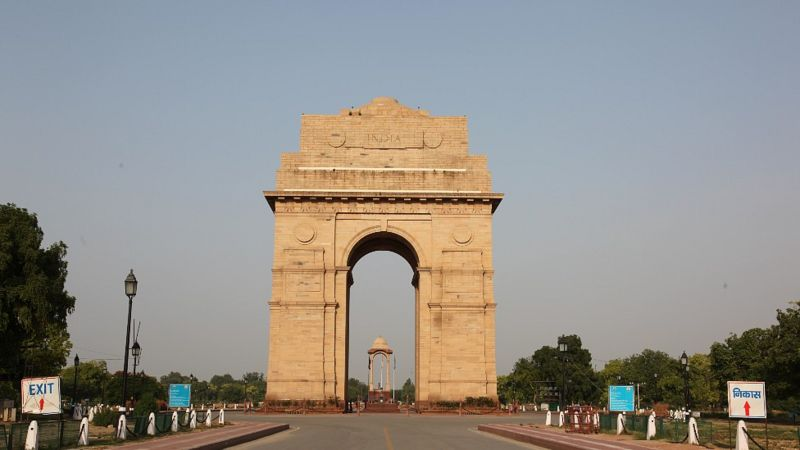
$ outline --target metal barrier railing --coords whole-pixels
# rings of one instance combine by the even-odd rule
[[[45,419],[37,419],[39,447],[43,449],[75,448],[82,432],[81,421],[68,419],[49,420]],[[19,422],[21,423],[0,424],[0,450],[23,450],[30,422]],[[147,429],[151,422],[149,415],[130,417],[126,425],[127,439],[136,439],[147,435]],[[172,412],[154,414],[155,435],[171,433],[172,417]],[[190,414],[180,410],[178,414],[178,431],[190,429]],[[196,411],[197,426],[202,426],[209,415],[207,411]],[[220,414],[212,412],[210,416],[212,423],[219,421]],[[118,426],[115,420],[114,427]]]

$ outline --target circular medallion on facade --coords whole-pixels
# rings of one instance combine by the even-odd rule
[[[429,148],[436,148],[440,146],[442,142],[442,134],[435,132],[429,132],[425,131],[423,137],[424,145]]]
[[[453,231],[451,236],[454,241],[458,244],[462,245],[466,245],[471,241],[473,236],[471,231],[468,227],[464,226],[457,226]]]
[[[331,133],[328,139],[328,144],[335,148],[341,147],[345,143],[346,137],[345,132],[335,132]]]
[[[300,242],[306,244],[311,242],[315,239],[316,231],[312,225],[305,223],[301,223],[294,228],[294,234],[296,239]]]

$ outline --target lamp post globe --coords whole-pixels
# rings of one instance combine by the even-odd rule
[[[137,290],[138,282],[133,272],[133,269],[131,269],[125,280],[125,292],[126,296],[131,297],[135,297]]]
[[[129,413],[127,405],[127,391],[128,365],[130,345],[130,329],[131,321],[132,301],[137,291],[138,282],[133,272],[132,268],[124,282],[125,294],[129,300],[125,344],[123,375],[123,381],[122,402],[125,409],[125,414],[128,415]]]

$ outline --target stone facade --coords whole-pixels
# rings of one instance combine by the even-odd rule
[[[495,324],[492,253],[492,215],[503,196],[492,191],[486,156],[469,154],[466,117],[438,117],[402,105],[392,98],[378,97],[362,107],[342,110],[338,115],[302,115],[299,152],[282,153],[275,191],[263,192],[275,215],[275,243],[269,337],[267,401],[345,399],[348,376],[348,346],[349,288],[353,281],[351,269],[361,257],[375,250],[394,251],[406,259],[414,270],[416,399],[422,405],[432,401],[484,396],[496,399]]]

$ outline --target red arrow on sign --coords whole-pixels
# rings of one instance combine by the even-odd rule
[[[746,416],[749,416],[750,408],[749,402],[746,401],[744,405],[745,413]]]

